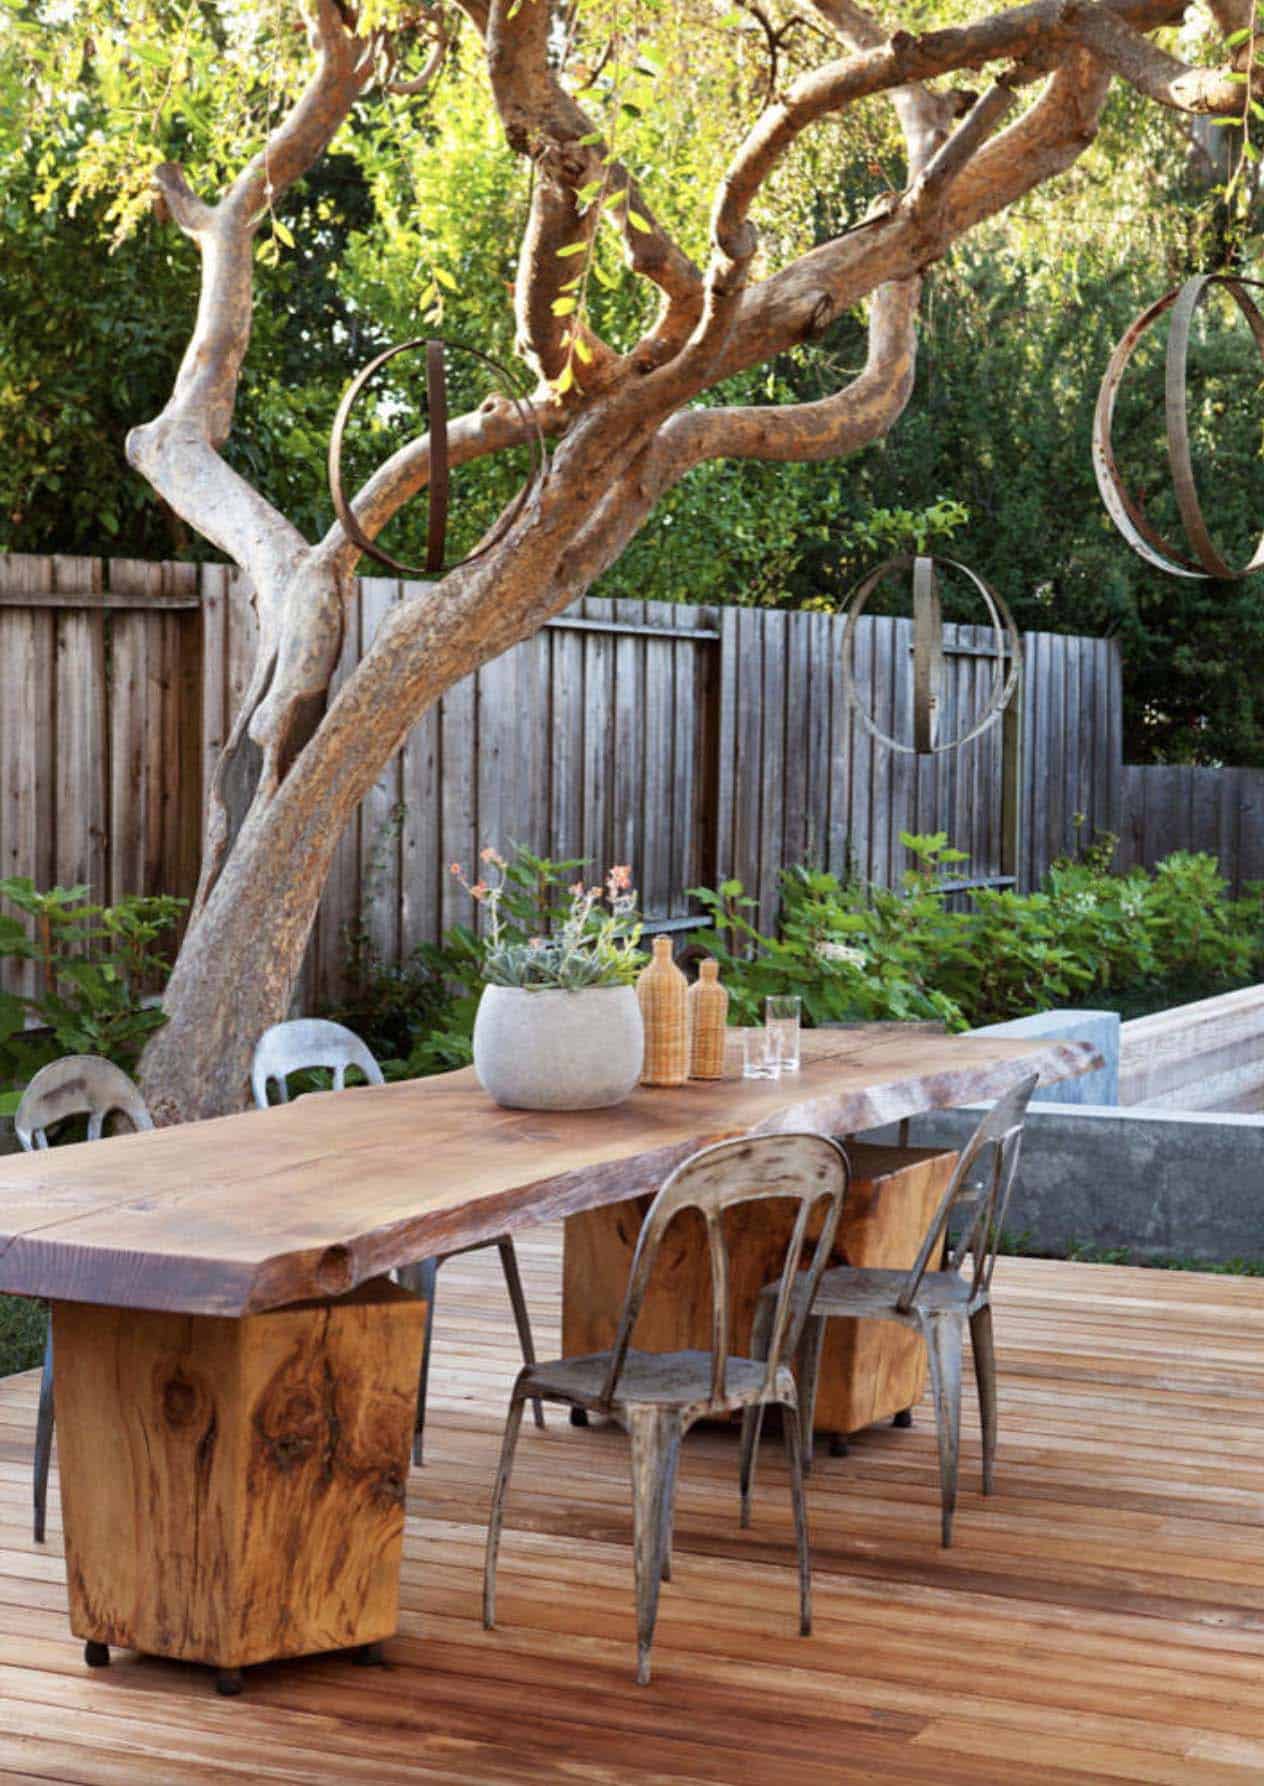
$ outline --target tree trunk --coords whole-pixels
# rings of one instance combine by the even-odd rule
[[[163,999],[168,1020],[147,1045],[140,1072],[141,1085],[156,1121],[161,1124],[209,1117],[242,1108],[249,1099],[249,1071],[254,1045],[267,1028],[285,1017],[343,821],[312,809],[284,786],[267,803],[256,803],[208,900],[184,940]]]

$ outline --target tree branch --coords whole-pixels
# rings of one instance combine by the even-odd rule
[[[127,440],[127,459],[179,514],[252,575],[267,620],[271,596],[306,545],[295,527],[223,462],[219,452],[230,432],[239,376],[251,333],[253,238],[269,202],[320,156],[370,76],[372,67],[366,44],[347,29],[333,0],[317,0],[309,31],[318,55],[316,71],[292,110],[215,206],[196,197],[178,166],[166,164],[154,175],[158,206],[196,244],[202,259],[201,293],[195,327],[170,400],[158,418],[133,430]]]
[[[1098,5],[1085,4],[1083,0],[1071,0],[1066,15],[1078,39],[1106,66],[1148,97],[1165,106],[1186,113],[1242,116],[1245,108],[1246,88],[1244,81],[1231,79],[1232,68],[1193,67],[1164,51],[1122,19]]]
[[[596,134],[592,119],[564,87],[547,60],[547,34],[539,27],[550,15],[544,0],[523,0],[511,21],[507,15],[515,9],[501,0],[458,0],[486,42],[495,101],[510,146],[537,165],[537,192],[553,181],[574,192],[596,180],[605,180],[607,199],[623,198],[618,218],[625,258],[634,272],[658,287],[664,299],[650,337],[660,358],[675,350],[693,327],[704,301],[701,271],[659,221],[639,185],[619,160],[606,164],[608,144],[581,141]],[[547,266],[548,256],[533,252],[520,268],[516,296],[520,325],[525,308],[531,311],[531,327],[538,327],[540,306],[552,305],[547,290],[566,261]],[[523,278],[542,282],[541,302],[520,293]],[[649,227],[639,230],[628,221],[628,211],[635,211]],[[556,243],[579,238],[575,232]],[[547,354],[547,337],[539,336]]]
[[[916,318],[921,282],[917,279],[883,285],[874,293],[870,310],[868,351],[864,370],[842,390],[816,402],[785,405],[726,407],[694,411],[703,440],[699,443],[702,457],[757,458],[780,462],[822,461],[854,452],[887,433],[906,406],[912,391],[916,360]]]

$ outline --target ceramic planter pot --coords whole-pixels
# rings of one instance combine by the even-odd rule
[[[474,1065],[482,1085],[499,1104],[513,1108],[571,1110],[610,1106],[626,1099],[640,1078],[644,1046],[642,1017],[633,986],[593,987],[575,991],[488,986],[483,990],[473,1032]]]

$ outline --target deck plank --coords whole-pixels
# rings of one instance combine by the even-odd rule
[[[37,1385],[33,1374],[0,1382],[0,1786],[236,1785],[247,1780],[404,1786],[847,1786],[880,1779],[898,1786],[1099,1786],[1116,1781],[1245,1786],[1264,1772],[1264,1282],[1007,1258],[997,1273],[1002,1432],[997,1496],[978,1495],[978,1419],[967,1405],[956,1546],[939,1549],[934,1434],[925,1408],[911,1431],[870,1429],[842,1461],[822,1457],[809,1485],[816,1572],[816,1636],[797,1637],[789,1496],[777,1445],[766,1445],[749,1532],[736,1526],[736,1438],[722,1429],[695,1433],[683,1463],[673,1582],[664,1589],[650,1689],[635,1687],[627,1448],[615,1428],[572,1429],[556,1411],[543,1435],[524,1427],[502,1548],[498,1631],[484,1634],[478,1620],[484,1517],[517,1349],[494,1252],[452,1259],[441,1274],[425,1468],[410,1479],[400,1632],[380,1673],[329,1657],[252,1669],[242,1700],[218,1701],[206,1671],[122,1654],[106,1674],[86,1671],[67,1627],[56,1493],[45,1550],[29,1540],[29,1456]],[[518,1242],[540,1350],[554,1350],[560,1325],[560,1227],[527,1231]]]

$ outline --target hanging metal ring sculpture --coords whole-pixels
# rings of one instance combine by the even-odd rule
[[[349,540],[363,552],[406,578],[442,575],[482,557],[498,544],[520,515],[531,493],[548,473],[543,431],[531,402],[515,393],[511,374],[503,365],[478,349],[460,341],[414,338],[381,352],[351,380],[340,402],[331,433],[328,460],[329,486],[335,512]],[[364,387],[382,367],[399,355],[423,346],[426,350],[427,400],[430,464],[426,563],[422,566],[408,566],[383,549],[364,531],[344,493],[342,477],[343,438],[351,410]],[[445,350],[469,354],[493,370],[503,381],[532,447],[532,471],[516,499],[487,540],[477,550],[450,564],[444,558],[449,498],[449,461]]]
[[[1208,287],[1222,284],[1234,297],[1264,357],[1264,319],[1244,288],[1261,288],[1260,282],[1221,274],[1199,275],[1165,294],[1132,323],[1113,351],[1098,394],[1093,423],[1093,460],[1099,491],[1110,516],[1129,545],[1147,562],[1168,573],[1182,577],[1237,580],[1264,566],[1264,534],[1247,565],[1235,568],[1228,564],[1212,542],[1199,505],[1190,448],[1186,394],[1188,344],[1193,316]],[[1173,310],[1166,351],[1165,408],[1169,458],[1181,518],[1192,557],[1183,556],[1158,531],[1125,486],[1114,455],[1111,434],[1115,403],[1122,377],[1143,334],[1169,309]]]
[[[938,754],[960,748],[983,733],[999,719],[1012,698],[1021,672],[1021,639],[1003,598],[969,567],[954,560],[904,554],[889,559],[866,576],[853,593],[848,606],[842,645],[842,676],[846,698],[871,736],[890,750],[905,754]],[[858,621],[873,591],[887,576],[911,567],[913,571],[914,621],[914,744],[901,743],[881,730],[862,701],[855,682],[855,644]],[[980,718],[961,737],[939,743],[937,735],[943,676],[942,614],[934,577],[936,563],[960,571],[977,587],[988,609],[996,643],[996,664],[989,699]]]

